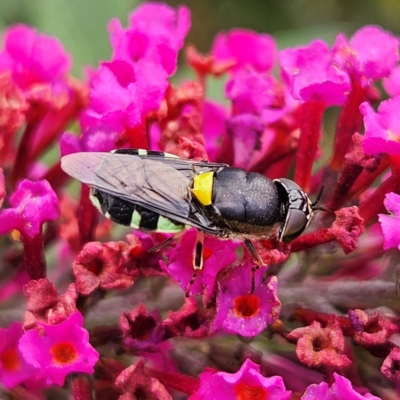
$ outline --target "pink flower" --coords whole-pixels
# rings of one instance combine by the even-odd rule
[[[400,371],[399,367],[400,357],[400,348],[398,347],[394,347],[390,352],[383,362],[381,369],[381,372],[389,379],[395,381],[399,381],[400,377]]]
[[[334,400],[338,399],[355,400],[369,399],[370,400],[379,400],[381,399],[368,393],[365,396],[359,393],[355,390],[353,388],[350,381],[346,378],[336,373],[333,374],[335,382],[329,387],[326,382],[322,382],[318,385],[314,384],[309,386],[301,398],[301,400]]]
[[[172,400],[172,397],[168,392],[164,385],[157,379],[151,376],[145,369],[145,361],[142,359],[123,370],[115,380],[115,385],[123,394],[118,398],[121,400],[135,400],[139,398],[149,399]]]
[[[182,48],[184,39],[190,27],[190,13],[186,7],[180,7],[177,12],[169,6],[156,3],[146,3],[137,9],[130,17],[130,27],[124,30],[118,20],[111,21],[109,28],[114,55],[111,62],[103,63],[96,74],[91,77],[90,86],[90,108],[83,113],[81,123],[84,129],[93,128],[108,132],[107,126],[120,135],[129,131],[127,136],[132,147],[148,146],[143,124],[147,113],[157,111],[165,97],[167,88],[169,84],[167,78],[175,72],[177,65],[177,59],[178,51]]]
[[[11,71],[0,72],[0,139],[4,142],[13,140],[8,136],[13,134],[22,127],[26,121],[25,114],[28,108],[28,104],[22,91],[12,79],[12,75]]]
[[[264,330],[266,326],[274,322],[279,316],[281,304],[277,296],[277,278],[274,276],[269,277],[267,281],[263,284],[263,275],[265,268],[256,271],[255,278],[255,290],[251,294],[251,287],[252,279],[251,268],[255,265],[249,264],[235,267],[222,279],[220,279],[218,287],[216,316],[213,326],[215,330],[222,329],[227,332],[251,337],[255,336]]]
[[[162,67],[155,63],[145,60],[138,61],[135,66],[125,61],[119,60],[115,60],[108,63],[103,63],[98,72],[93,80],[90,95],[91,104],[89,109],[83,117],[83,122],[87,121],[87,127],[96,125],[93,121],[101,121],[101,123],[113,126],[117,131],[126,127],[130,128],[141,124],[142,120],[147,112],[152,111],[156,111],[159,107],[165,95],[165,91],[168,85],[166,72]]]
[[[216,157],[218,153],[223,136],[225,132],[225,123],[228,116],[228,112],[226,108],[222,105],[215,102],[209,101],[204,102],[203,117],[203,130],[205,142],[205,147],[207,151],[209,161],[215,161]]]
[[[12,388],[27,379],[31,377],[36,373],[36,369],[25,360],[23,353],[19,350],[18,345],[19,340],[23,334],[22,324],[19,322],[14,322],[8,329],[0,328],[0,382],[8,388]]]
[[[40,279],[38,280],[31,280],[23,288],[24,294],[27,298],[27,302],[24,325],[24,329],[30,329],[36,326],[39,322],[51,325],[59,324],[68,318],[77,311],[76,306],[76,302],[78,295],[76,291],[75,284],[71,283],[63,295],[59,295],[55,286],[49,279]]]
[[[73,266],[73,272],[76,278],[77,291],[81,294],[88,295],[98,288],[105,290],[127,288],[131,286],[138,274],[134,264],[134,258],[130,253],[130,246],[126,243],[121,241],[119,242],[109,242],[105,243],[95,242],[90,242],[85,245],[74,261]]]
[[[365,229],[363,219],[360,215],[356,206],[344,207],[335,212],[336,218],[331,227],[318,230],[301,236],[291,243],[291,250],[296,252],[309,247],[329,242],[335,239],[346,255],[356,249],[358,245],[358,239]]]
[[[58,81],[63,79],[71,67],[71,61],[70,56],[66,54],[59,40],[46,35],[37,33],[35,29],[22,25],[16,25],[8,30],[5,35],[4,49],[0,56],[0,70],[12,70],[14,80],[21,88],[26,89],[34,84],[45,83],[56,85]]]
[[[182,336],[190,338],[200,338],[207,337],[210,331],[210,319],[207,314],[198,303],[195,297],[187,297],[182,307],[176,311],[169,311],[166,319],[164,320],[163,325],[165,328],[165,338],[177,336]]]
[[[252,114],[247,113],[245,114],[241,114],[231,117],[226,123],[227,132],[233,144],[234,152],[234,163],[235,167],[246,169],[249,169],[249,166],[253,159],[254,154],[261,149],[261,140],[265,127],[265,125],[260,118]],[[246,152],[242,150],[246,148]]]
[[[110,22],[109,27],[111,38],[111,42],[114,52],[113,60],[122,60],[135,63],[139,60],[145,60],[156,65],[160,65],[168,75],[172,75],[175,71],[177,67],[177,59],[178,51],[183,47],[184,39],[190,28],[191,23],[189,9],[183,6],[178,7],[177,11],[165,4],[149,2],[138,7],[129,17],[130,25],[125,31],[118,20],[114,19]]]
[[[188,293],[189,295],[202,294],[204,285],[207,296],[212,296],[214,292],[216,283],[216,278],[219,271],[231,264],[236,260],[235,250],[239,244],[229,240],[221,240],[210,236],[206,236],[204,241],[203,252],[203,258],[204,264],[202,270],[198,272],[196,279],[190,287]],[[168,253],[169,264],[167,265],[161,261],[161,265],[166,272],[175,279],[183,290],[187,290],[194,273],[193,264],[193,255],[197,234],[196,229],[191,229],[185,233],[177,246]]]
[[[143,304],[139,304],[139,306],[129,312],[123,312],[119,320],[123,335],[123,341],[124,345],[128,351],[134,351],[142,350],[152,352],[158,352],[158,343],[164,340],[164,332],[165,330],[161,323],[162,322],[160,313],[156,309],[150,313]]]
[[[75,134],[71,132],[64,132],[60,139],[60,147],[61,157],[72,153],[88,151],[89,152],[93,151],[104,152],[108,152],[116,148],[116,143],[120,136],[121,127],[116,128],[111,125],[103,124],[98,126],[95,126],[85,129],[79,137]]]
[[[394,97],[398,95],[400,95],[400,66],[397,66],[392,69],[390,74],[387,78],[383,79],[382,83],[384,88],[390,97]]]
[[[371,154],[386,153],[392,155],[400,154],[400,117],[398,111],[400,107],[400,96],[397,96],[391,99],[381,102],[376,113],[369,103],[365,102],[361,104],[360,109],[361,113],[364,117],[365,133],[363,143],[363,148],[366,154]]]
[[[24,356],[27,362],[34,367],[39,369],[46,380],[46,385],[56,384],[62,386],[67,375],[72,372],[94,373],[94,366],[98,360],[100,354],[89,344],[89,334],[83,327],[83,317],[78,311],[63,322],[57,325],[48,325],[41,322],[37,329],[28,330],[21,338],[19,344],[19,350]]]
[[[234,72],[246,67],[250,67],[256,71],[261,72],[268,72],[273,68],[276,56],[276,47],[275,40],[270,36],[266,34],[259,34],[251,30],[239,29],[234,29],[227,33],[219,33],[213,42],[211,54],[215,57],[216,61],[223,62],[232,60],[237,62],[233,68]]]
[[[350,81],[348,75],[343,71],[336,68],[333,62],[332,54],[327,45],[322,40],[317,40],[304,47],[283,50],[279,54],[279,61],[281,66],[283,79],[285,80],[291,89],[292,97],[303,102],[313,101],[321,101],[328,105],[341,105],[346,99],[347,95],[350,90]]]
[[[370,25],[359,29],[348,42],[346,37],[342,34],[338,35],[332,50],[333,52],[334,62],[341,70],[345,71],[359,82],[363,86],[369,86],[375,81],[388,76],[399,59],[399,39],[390,33],[377,26]]]
[[[6,193],[5,180],[3,170],[4,169],[0,168],[0,209],[2,205],[5,197],[6,197]]]
[[[343,353],[345,348],[345,342],[343,334],[337,321],[333,318],[324,329],[319,322],[313,321],[310,326],[295,329],[288,335],[288,339],[293,339],[297,340],[296,353],[300,361],[311,367],[328,367],[343,368],[351,364],[351,360]]]
[[[200,378],[200,387],[197,392],[189,397],[189,400],[223,400],[227,399],[280,400],[286,400],[290,398],[292,392],[286,390],[282,378],[278,376],[264,377],[260,372],[260,366],[247,359],[243,364],[239,371],[235,373],[218,372],[208,369],[201,373]]]
[[[369,314],[361,310],[348,310],[350,322],[354,330],[354,334],[353,338],[355,342],[370,350],[375,354],[374,350],[380,351],[381,347],[388,348],[390,345],[388,341],[391,335],[400,331],[397,325],[390,321],[390,319],[378,312],[371,314]]]
[[[232,103],[234,114],[251,113],[257,115],[261,115],[262,110],[272,106],[276,100],[277,94],[277,88],[276,83],[272,76],[249,69],[243,69],[234,74],[234,75],[227,83],[225,89],[225,96],[232,101]]]
[[[0,234],[5,234],[10,233],[14,229],[20,231],[22,234],[32,238],[40,233],[43,224],[48,221],[54,221],[59,217],[60,209],[58,198],[48,182],[44,180],[36,182],[32,182],[28,180],[23,180],[18,186],[16,190],[10,199],[11,208],[3,210],[0,215]]]
[[[400,250],[400,229],[398,224],[400,223],[400,195],[392,192],[386,195],[384,202],[385,207],[389,211],[389,215],[385,214],[379,214],[378,216],[381,227],[383,232],[384,240],[384,249],[387,250],[391,248],[396,247]]]

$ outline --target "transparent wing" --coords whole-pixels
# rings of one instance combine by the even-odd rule
[[[86,184],[141,206],[182,223],[187,223],[214,234],[218,234],[220,229],[212,225],[200,210],[194,206],[190,189],[193,177],[204,170],[214,169],[223,164],[212,164],[211,169],[208,163],[187,161],[182,159],[149,158],[124,154],[102,153],[76,153],[63,157],[61,166],[64,171],[73,177]]]

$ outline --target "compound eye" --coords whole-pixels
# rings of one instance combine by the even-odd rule
[[[309,222],[309,218],[307,216],[303,211],[294,209],[289,209],[284,225],[281,227],[280,238],[283,242],[287,243],[293,240],[299,236],[306,228]]]

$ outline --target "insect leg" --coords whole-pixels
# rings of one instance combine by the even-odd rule
[[[244,244],[252,256],[255,260],[257,264],[256,266],[252,267],[251,271],[252,275],[251,289],[251,293],[254,293],[255,285],[255,272],[261,267],[265,265],[250,239],[244,239]]]
[[[203,266],[203,249],[204,237],[204,233],[200,231],[197,231],[197,238],[195,248],[195,252],[193,262],[194,272],[192,277],[189,283],[188,287],[186,291],[186,296],[188,296],[188,293],[197,276],[198,272],[198,271],[202,270]]]
[[[164,241],[159,244],[148,249],[148,253],[154,253],[159,251],[163,249],[169,245],[173,242],[179,240],[179,238],[183,235],[184,231],[178,233],[173,235]]]

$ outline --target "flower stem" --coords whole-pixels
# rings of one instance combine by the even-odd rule
[[[72,378],[71,384],[70,395],[71,393],[70,399],[73,400],[89,400],[93,399],[92,394],[92,389],[89,381],[87,377],[85,376],[76,376]]]
[[[344,162],[344,158],[348,151],[352,140],[352,136],[355,132],[359,131],[362,124],[362,118],[359,109],[360,104],[365,100],[365,91],[357,82],[353,81],[353,88],[348,97],[346,102],[343,107],[339,116],[336,132],[333,154],[330,164],[331,169],[335,170],[339,170]]]
[[[32,280],[37,280],[46,277],[46,263],[44,251],[44,244],[42,234],[40,231],[37,235],[32,238],[25,234],[21,234],[21,240],[23,244],[24,250],[24,264],[27,272]]]
[[[318,101],[310,101],[303,104],[302,111],[300,133],[296,162],[295,179],[294,179],[305,191],[309,191],[310,187],[312,168],[317,153],[320,134],[320,129],[325,106],[324,102]]]
[[[98,221],[98,212],[91,202],[89,196],[90,192],[90,188],[86,185],[82,185],[80,201],[77,212],[78,222],[80,235],[80,239],[82,246],[88,242],[92,241],[94,238],[94,230]]]
[[[153,368],[147,368],[149,374],[159,380],[162,384],[166,386],[180,391],[187,394],[194,394],[199,387],[199,382],[197,379],[187,375],[184,375],[180,373],[163,371]]]
[[[372,219],[377,218],[377,214],[385,211],[383,203],[386,194],[393,190],[393,176],[391,176],[378,187],[369,197],[362,201],[359,205],[359,213],[364,220],[365,227]]]

